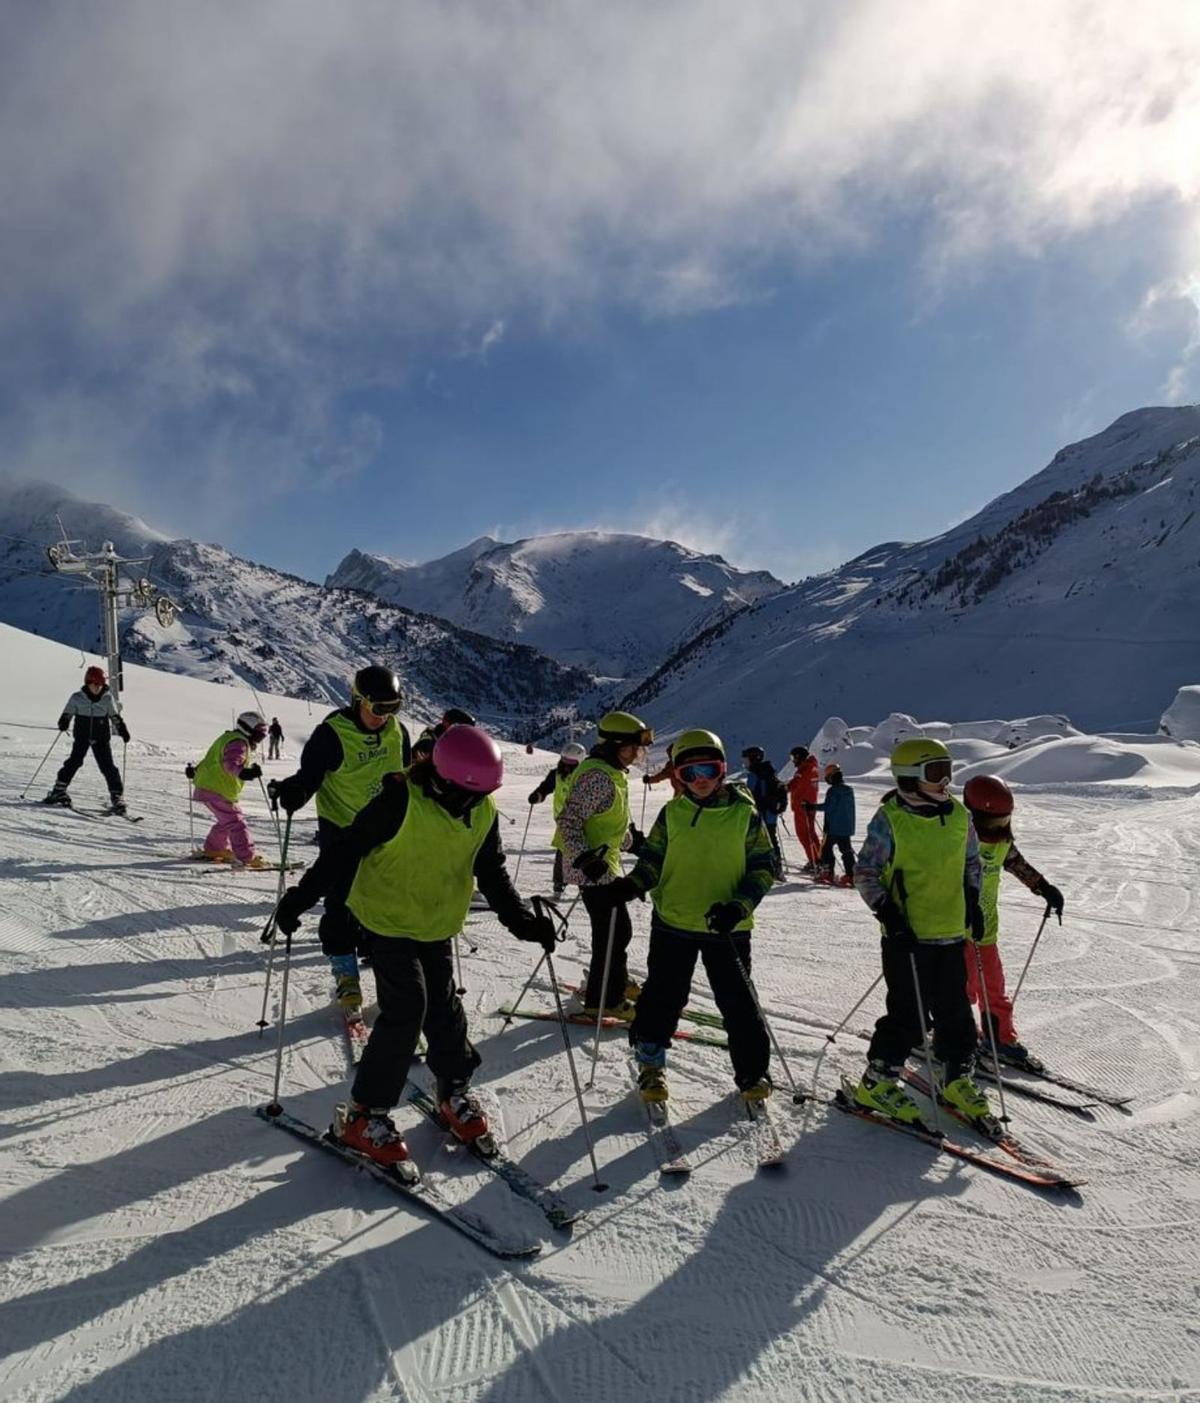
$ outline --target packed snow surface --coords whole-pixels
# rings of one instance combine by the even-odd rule
[[[1179,688],[1172,703],[1163,714],[1159,728],[1163,734],[1178,740],[1200,741],[1200,685],[1190,685]]]
[[[1015,1131],[1089,1180],[1075,1197],[1041,1193],[937,1156],[924,1146],[816,1104],[805,1111],[776,1096],[773,1112],[789,1154],[783,1171],[754,1172],[723,1051],[681,1044],[668,1057],[674,1119],[695,1167],[688,1182],[660,1181],[629,1086],[623,1033],[606,1034],[587,1109],[606,1192],[595,1194],[559,1029],[548,1022],[501,1023],[494,1010],[518,992],[537,957],[484,914],[471,915],[461,951],[468,1017],[514,1158],[588,1212],[571,1236],[554,1230],[485,1170],[455,1154],[406,1106],[396,1113],[417,1157],[449,1194],[544,1247],[528,1264],[502,1264],[364,1176],[290,1139],[251,1114],[272,1095],[275,1032],[258,1037],[266,958],[258,937],[272,905],[275,876],[190,866],[183,768],[252,697],[246,692],[132,667],[128,678],[129,800],[142,825],[41,808],[17,798],[53,737],[59,705],[80,678],[79,654],[8,630],[1,639],[6,683],[0,710],[0,1099],[5,1115],[0,1150],[0,1394],[8,1403],[251,1400],[488,1403],[762,1400],[1009,1403],[1195,1399],[1200,1380],[1195,1288],[1200,1276],[1200,934],[1200,799],[1172,787],[1044,784],[1018,794],[1017,833],[1023,850],[1067,895],[1065,923],[1047,927],[1017,1008],[1022,1034],[1052,1065],[1134,1098],[1128,1113],[1096,1105],[1089,1120],[1010,1096]],[[839,1072],[857,1076],[865,1045],[853,1035],[881,1011],[877,989],[832,1046],[825,1039],[877,975],[879,935],[854,891],[815,888],[793,874],[764,900],[754,941],[755,982],[796,1081],[831,1092]],[[303,922],[292,957],[282,1068],[283,1104],[319,1125],[348,1086],[346,1062],[313,916]],[[506,746],[505,837],[515,862],[531,790],[555,757]],[[1031,946],[1041,909],[1021,885],[1005,879],[1002,942],[1012,984]],[[548,887],[550,811],[534,808],[519,879],[526,892]],[[1097,739],[1066,736],[1002,751],[1015,766],[1066,745],[1097,776]],[[317,712],[264,696],[287,733],[285,774]],[[555,965],[577,983],[586,947],[577,915]],[[264,851],[275,851],[267,810],[248,790],[249,821]],[[72,788],[80,808],[98,806],[100,777],[85,767]],[[644,971],[647,912],[636,907],[632,968]],[[856,779],[862,827],[883,782]],[[297,820],[293,849],[307,859],[313,820],[308,810]],[[592,1037],[570,1029],[584,1081]],[[549,1009],[553,997],[539,977],[526,1001]],[[1160,748],[1129,738],[1114,744],[1155,758]],[[692,1003],[712,1008],[702,973]],[[278,960],[267,1015],[278,1012]]]

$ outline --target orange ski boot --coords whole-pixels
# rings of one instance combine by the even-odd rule
[[[347,1147],[385,1168],[391,1169],[410,1159],[408,1147],[392,1121],[387,1109],[362,1107],[352,1103],[336,1107],[332,1135]]]

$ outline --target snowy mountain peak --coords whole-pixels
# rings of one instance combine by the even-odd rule
[[[784,586],[769,573],[739,571],[717,555],[703,554],[678,543],[618,532],[590,530],[551,533],[502,544],[485,537],[451,554],[418,566],[400,565],[382,556],[352,551],[327,580],[328,585],[363,589],[387,601],[437,614],[492,636],[527,642],[560,659],[611,677],[641,676],[686,639],[741,608],[777,593]]]

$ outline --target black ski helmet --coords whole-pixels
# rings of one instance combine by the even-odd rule
[[[794,762],[798,764],[801,763],[809,757],[810,752],[808,747],[802,745],[798,745],[791,748],[790,754]]]
[[[400,679],[392,670],[381,665],[370,665],[359,670],[355,675],[352,685],[352,698],[357,701],[365,701],[373,707],[379,706],[393,712],[399,708],[402,698]]]
[[[762,746],[752,745],[743,749],[741,756],[752,764],[762,762],[765,758],[765,752]]]
[[[473,715],[461,708],[451,707],[446,710],[441,718],[443,726],[447,728],[452,725],[460,725],[473,726],[477,724]]]

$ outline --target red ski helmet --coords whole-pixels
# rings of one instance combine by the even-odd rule
[[[504,767],[502,753],[493,738],[477,726],[457,724],[449,726],[435,743],[432,759],[434,770],[441,779],[473,794],[482,795],[490,794],[499,788],[503,780]]]
[[[1011,815],[1014,809],[1015,803],[1011,790],[1004,780],[996,776],[980,775],[968,780],[962,793],[966,807],[974,812],[1000,817]]]
[[[102,686],[107,685],[107,675],[103,668],[94,665],[88,667],[85,672],[84,681],[85,686],[93,684]]]

